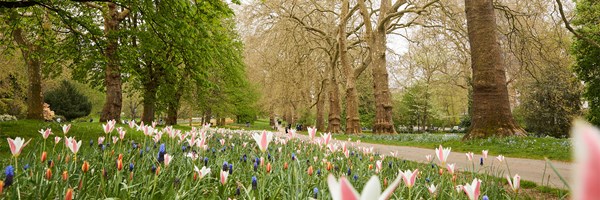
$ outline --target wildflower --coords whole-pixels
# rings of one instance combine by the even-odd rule
[[[233,172],[233,164],[229,164],[229,174],[231,175]]]
[[[209,168],[205,168],[207,167],[203,166],[202,169],[198,169],[198,167],[196,166],[194,166],[194,170],[197,174],[199,179],[201,179],[205,176],[209,174],[211,171],[211,169]]]
[[[253,167],[254,171],[257,171],[258,165],[258,163],[256,162],[254,162]]]
[[[114,127],[114,126],[116,123],[116,121],[112,120],[108,120],[106,124],[102,124],[103,129],[105,133],[106,134],[107,134],[113,131]]]
[[[475,178],[472,183],[473,184],[468,184],[468,183],[462,187],[462,188],[467,195],[470,200],[477,200],[480,194],[480,192],[481,180]]]
[[[84,161],[82,165],[82,171],[83,173],[87,173],[89,171],[89,167],[90,167],[88,162],[86,161]]]
[[[317,175],[320,176],[321,174],[321,170],[319,169],[317,169]]]
[[[2,195],[4,186],[5,186],[4,182],[0,180],[0,195]]]
[[[489,197],[486,195],[485,194],[482,198],[482,200],[489,200]]]
[[[332,136],[331,133],[325,133],[327,134],[322,134],[322,137],[321,135],[323,142],[323,143],[326,147],[328,145],[331,140]]]
[[[117,128],[117,130],[119,135],[119,139],[123,140],[126,134],[126,130],[125,130],[121,127]]]
[[[251,180],[252,184],[252,189],[255,190],[257,189],[257,179],[254,175]]]
[[[25,140],[19,137],[14,138],[16,139],[7,138],[8,143],[12,154],[14,157],[18,157],[20,154],[22,150],[31,140],[30,138],[26,143]]]
[[[287,170],[288,168],[288,164],[286,161],[284,164],[284,170]]]
[[[405,183],[408,188],[412,188],[412,187],[414,184],[415,183],[418,172],[418,169],[413,170],[415,171],[407,170],[403,172],[401,170],[399,173],[402,177]]]
[[[123,167],[123,164],[122,159],[117,159],[117,167],[118,171],[121,171]]]
[[[353,177],[354,181],[357,181],[358,179],[358,175],[355,174]]]
[[[160,166],[156,167],[156,169],[155,174],[158,175],[159,175],[161,167]]]
[[[318,196],[319,191],[317,187],[316,186],[313,190],[313,198],[315,198],[315,200]]]
[[[45,141],[49,136],[49,135],[53,134],[52,133],[50,128],[45,129],[47,130],[42,129],[38,131],[42,136],[44,139]]]
[[[578,120],[574,122],[572,130],[573,142],[576,163],[574,183],[573,199],[597,199],[600,195],[600,191],[598,188],[600,177],[598,172],[598,168],[600,157],[600,139],[599,137],[600,131],[596,128],[583,121]]]
[[[347,176],[351,176],[351,170],[349,167],[347,171]]]
[[[448,157],[451,151],[451,148],[443,148],[441,144],[438,149],[437,147],[435,150],[436,151],[436,155],[438,159],[441,163],[441,165],[445,165]]]
[[[207,166],[208,165],[208,161],[209,161],[208,157],[205,157],[204,160],[204,165]]]
[[[253,137],[256,142],[258,145],[259,149],[263,152],[264,152],[267,150],[268,146],[272,139],[273,135],[273,133],[271,132],[263,131],[260,135],[256,133],[253,134]]]
[[[483,156],[481,159],[480,157],[480,166],[483,166],[485,164],[483,163],[484,159]]]
[[[12,185],[15,173],[14,172],[14,167],[11,165],[10,165],[5,168],[5,180],[3,182],[3,187],[10,187],[8,186]]]
[[[161,163],[164,162],[164,156],[166,153],[166,148],[164,143],[160,145],[158,155],[157,161]]]
[[[227,162],[225,160],[222,166],[222,171],[228,171],[228,166],[229,166]]]
[[[295,153],[292,153],[291,156],[292,161],[295,161],[296,158]]]
[[[134,169],[134,163],[130,163],[129,167],[129,171],[132,172]]]
[[[30,167],[29,163],[28,165],[27,163],[23,168],[23,170],[28,170]]]
[[[69,131],[71,127],[71,124],[66,125],[66,124],[62,126],[63,133],[66,135]]]
[[[510,176],[506,175],[506,178],[510,187],[513,191],[513,192],[518,193],[520,186],[520,181],[521,177],[517,174],[516,173],[511,182]]]
[[[388,188],[381,192],[381,190],[377,176],[373,176],[367,183],[362,191],[362,195],[357,192],[348,180],[344,177],[340,177],[339,183],[334,176],[330,174],[327,181],[328,183],[329,189],[331,192],[331,196],[333,200],[352,199],[376,199],[380,200],[389,198],[400,182],[400,176],[397,177]]]
[[[65,142],[67,143],[67,147],[75,154],[77,154],[81,146],[81,141],[77,141],[73,138],[67,138]]]

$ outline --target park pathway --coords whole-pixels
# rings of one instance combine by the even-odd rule
[[[500,163],[495,157],[499,155],[489,151],[488,157],[484,162],[483,166],[479,166],[479,161],[482,156],[480,152],[473,152],[476,153],[473,158],[475,163],[475,170],[485,174],[485,170],[490,170],[492,165],[497,173],[498,167],[505,173],[500,176],[505,177],[509,170],[512,175],[519,174],[522,180],[532,181],[539,185],[548,186],[553,188],[568,189],[566,185],[562,182],[560,178],[552,169],[545,160],[530,159],[506,157],[504,163]],[[390,152],[397,152],[396,157],[412,161],[423,163],[428,163],[425,157],[427,155],[432,155],[435,163],[439,163],[435,157],[435,150],[415,147],[387,145],[367,143],[362,142],[357,145],[353,140],[354,146],[367,147],[373,147],[374,151],[387,156],[391,156]],[[467,159],[465,153],[456,152],[452,152],[447,160],[447,164],[456,163],[456,170],[464,171],[473,168],[473,163]],[[573,164],[559,161],[550,161],[559,174],[567,181],[572,181]],[[296,134],[300,139],[309,140],[308,136],[300,134]],[[333,139],[333,142],[348,142]],[[281,137],[284,133],[280,132],[276,134]]]

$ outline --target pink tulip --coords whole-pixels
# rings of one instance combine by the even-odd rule
[[[382,169],[382,161],[381,160],[377,160],[376,163],[376,173],[379,173]]]
[[[581,120],[576,120],[573,125],[572,132],[574,152],[574,156],[576,163],[574,170],[575,175],[573,187],[573,199],[580,199],[584,200],[593,199],[598,199],[600,196],[600,173],[597,172],[600,165],[600,131],[595,127]]]
[[[130,128],[134,129],[133,128],[137,125],[136,124],[134,120],[130,120],[128,124]]]
[[[513,191],[514,192],[518,192],[518,191],[520,187],[520,181],[521,177],[517,174],[516,173],[511,182],[510,176],[506,175],[506,178],[508,182],[510,187]]]
[[[69,131],[71,127],[71,124],[66,125],[66,124],[62,126],[63,133],[66,135]]]
[[[225,139],[220,139],[219,141],[223,147],[224,144],[225,146],[225,141],[226,143]]]
[[[113,145],[114,144],[116,144],[118,142],[119,138],[115,136],[112,136]]]
[[[495,158],[500,162],[503,162],[505,158],[503,155],[500,155]]]
[[[288,131],[289,139],[292,139],[296,137],[296,130],[295,129],[291,129]]]
[[[480,193],[481,180],[475,178],[471,184],[468,184],[468,183],[462,187],[464,191],[467,195],[470,200],[478,200]]]
[[[23,138],[17,137],[15,139],[7,138],[8,143],[12,154],[14,157],[18,157],[21,153],[23,148],[32,140],[30,138],[26,143],[25,140]]]
[[[482,155],[484,159],[487,159],[488,155],[488,150],[482,150]]]
[[[331,140],[332,136],[331,138],[331,133],[325,133],[327,134],[322,134],[322,136],[321,136],[323,140],[323,144],[327,146]]]
[[[438,159],[441,163],[441,165],[445,165],[448,157],[451,151],[451,148],[446,148],[444,149],[441,144],[438,149],[437,147],[435,150],[436,151],[436,155]]]
[[[474,153],[473,152],[472,152],[465,153],[466,156],[469,161],[472,161],[474,156]]]
[[[252,135],[254,139],[258,145],[259,149],[263,152],[264,152],[267,150],[268,146],[272,139],[273,135],[273,133],[271,132],[263,131],[260,135],[256,133]]]
[[[67,138],[67,140],[69,140],[64,142],[68,143],[67,146],[74,154],[77,154],[78,150],[79,151],[82,144],[81,140],[79,141],[77,141],[73,138]]]
[[[328,177],[327,181],[329,188],[330,193],[333,200],[356,200],[360,199],[379,200],[384,200],[389,199],[400,182],[400,175],[382,192],[378,177],[376,176],[371,177],[364,187],[362,193],[363,194],[359,194],[345,177],[340,177],[339,183],[334,176],[330,174]]]
[[[111,121],[106,122],[108,123],[102,125],[103,129],[105,133],[106,134],[107,134],[113,131],[114,127],[112,125]]]
[[[425,156],[427,161],[427,162],[431,162],[433,157],[432,155],[427,155]]]
[[[55,139],[55,144],[58,144],[60,142],[61,138],[61,137],[56,136]]]
[[[206,168],[206,166],[203,166],[202,169],[198,169],[198,167],[194,166],[194,170],[198,175],[198,179],[202,179],[204,176],[208,175],[211,171],[211,169],[210,168]]]
[[[452,164],[447,164],[447,169],[450,174],[454,174],[455,170],[455,165],[454,163]]]
[[[434,194],[437,188],[436,187],[434,184],[431,184],[431,185],[427,187],[427,188],[430,193],[430,194]]]
[[[165,166],[168,166],[172,160],[172,156],[168,154],[164,154],[164,160]]]
[[[105,137],[101,136],[102,137],[98,137],[98,145],[103,144],[104,140],[105,142]],[[65,142],[67,142],[66,140]]]
[[[44,130],[44,129],[39,130],[39,133],[43,135],[41,136],[45,139],[47,139],[52,133],[50,128],[48,128]]]
[[[414,172],[410,170],[403,171],[405,172],[400,171],[400,175],[401,175],[407,187],[412,188],[412,187],[415,183],[418,172],[418,169],[415,169]]]
[[[122,140],[123,140],[126,134],[126,129],[125,131],[122,127],[118,127],[120,128],[117,128],[117,130],[119,134],[119,138]]]
[[[157,124],[156,120],[155,122],[154,120],[151,125],[152,125],[152,128],[155,128]]]
[[[221,171],[220,174],[220,182],[223,186],[224,185],[227,183],[227,180],[229,173],[228,171]]]
[[[315,140],[314,139],[316,135],[317,129],[313,127],[307,127],[308,132],[309,136],[311,139],[311,140]]]

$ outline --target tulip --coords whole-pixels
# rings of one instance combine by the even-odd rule
[[[452,164],[447,164],[447,169],[450,174],[454,174],[455,170],[455,165],[454,163]]]
[[[427,187],[427,188],[430,193],[430,194],[434,194],[437,188],[436,187],[434,184],[431,184],[431,185]]]
[[[510,176],[506,175],[506,178],[510,187],[513,191],[513,192],[518,193],[520,186],[520,181],[521,177],[517,174],[516,173],[511,182]]]
[[[469,161],[472,161],[474,156],[474,153],[473,152],[472,152],[465,153],[466,156]]]
[[[61,139],[61,137],[56,136],[55,139],[55,145],[59,143]]]
[[[258,145],[259,149],[263,152],[264,152],[267,150],[268,146],[272,139],[273,135],[273,133],[271,132],[263,131],[260,135],[256,133],[253,134],[253,138],[256,142]]]
[[[220,174],[220,182],[223,186],[224,185],[227,183],[228,174],[229,176],[228,172],[224,171],[221,171]]]
[[[67,142],[67,146],[74,154],[78,154],[77,153],[79,150],[82,144],[80,139],[80,141],[77,141],[73,138],[68,138],[66,142]]]
[[[441,163],[442,166],[446,164],[447,159],[451,151],[451,148],[443,148],[441,144],[438,149],[437,147],[435,150],[436,151],[436,155],[438,159]]]
[[[572,187],[573,189],[573,194],[572,199],[597,199],[600,195],[600,191],[598,187],[600,184],[600,174],[598,171],[600,156],[600,131],[595,127],[581,120],[575,120],[572,130],[573,144],[576,164],[574,170],[574,183]]]
[[[268,164],[267,162],[266,168],[266,172],[269,173],[271,172],[271,166],[270,161]]]
[[[50,128],[45,129],[47,130],[42,129],[38,131],[42,136],[44,139],[45,141],[49,136],[49,135],[53,134],[52,133]]]
[[[157,168],[156,166],[155,175],[159,175],[161,167],[159,165]]]
[[[49,180],[52,178],[52,170],[49,168],[46,169],[45,177],[48,181]]]
[[[296,137],[296,130],[295,129],[291,129],[288,131],[289,137],[289,139],[292,139]]]
[[[323,143],[326,147],[328,145],[332,138],[332,137],[331,133],[325,133],[327,134],[322,134],[322,137],[321,135],[323,142]]]
[[[118,142],[119,138],[115,136],[112,136],[113,145],[114,144],[116,144]]]
[[[2,195],[4,186],[5,186],[4,182],[0,180],[0,195]]]
[[[199,179],[201,179],[205,176],[209,174],[211,171],[211,169],[210,168],[206,168],[206,166],[203,166],[202,169],[198,169],[198,167],[196,166],[194,166],[194,170],[196,173]]]
[[[69,131],[71,127],[71,124],[66,124],[62,126],[63,133],[66,135]]]
[[[308,133],[311,140],[315,140],[314,139],[316,135],[317,129],[312,127],[307,127]]]
[[[46,161],[47,157],[47,153],[48,152],[44,151],[41,156],[40,158],[42,163]]]
[[[503,162],[505,158],[503,155],[500,155],[495,158],[500,162]]]
[[[118,171],[121,171],[123,167],[123,163],[121,159],[117,159],[117,167]]]
[[[65,200],[72,200],[73,198],[73,190],[72,188],[68,188],[65,195]]]
[[[477,200],[480,194],[480,192],[481,180],[475,178],[472,183],[473,184],[468,184],[468,183],[462,187],[462,188],[467,195],[470,200]]]
[[[413,170],[415,171],[407,170],[403,172],[401,170],[399,173],[402,177],[405,183],[408,188],[412,188],[412,187],[415,183],[418,172],[418,169]]]
[[[432,155],[426,155],[426,158],[427,162],[431,162],[433,157]]]
[[[484,159],[487,159],[488,155],[488,150],[482,150],[482,155]]]
[[[329,171],[331,171],[333,167],[331,163],[332,162],[327,162],[326,169]],[[372,165],[371,164],[369,169],[372,169]]]
[[[172,160],[172,156],[168,154],[165,154],[164,156],[164,160],[165,166],[168,166]]]
[[[30,138],[26,143],[25,140],[19,137],[14,138],[16,139],[7,138],[8,143],[12,154],[14,157],[18,157],[20,154],[22,150],[31,140]]]
[[[380,160],[376,161],[376,171],[375,169],[376,173],[379,173],[382,169],[382,162],[383,161]]]
[[[400,175],[381,193],[381,187],[377,176],[373,176],[366,184],[362,191],[362,195],[357,192],[348,180],[344,177],[340,177],[339,183],[334,176],[330,174],[327,180],[332,199],[335,200],[358,199],[371,199],[384,200],[390,198],[393,192],[400,183]]]
[[[83,173],[87,173],[89,171],[89,167],[90,167],[88,162],[86,161],[84,161],[82,165],[82,171]]]
[[[134,120],[130,120],[128,123],[128,124],[130,128],[134,128],[136,125],[135,121]]]
[[[288,168],[288,164],[289,163],[285,162],[283,168],[284,166],[284,170],[287,170]]]
[[[69,176],[68,177],[68,172],[67,171],[63,171],[62,175],[62,179],[63,181],[67,181]]]

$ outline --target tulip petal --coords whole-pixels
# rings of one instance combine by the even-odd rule
[[[600,131],[596,128],[583,121],[577,120],[574,124],[572,133],[573,133],[575,151],[574,151],[577,164],[575,184],[574,185],[574,199],[594,199],[600,196],[600,173],[597,173],[597,170],[600,166]]]
[[[381,188],[378,177],[376,176],[372,176],[366,184],[361,193],[361,197],[359,198],[362,200],[371,200],[377,198],[379,198],[381,194]]]

